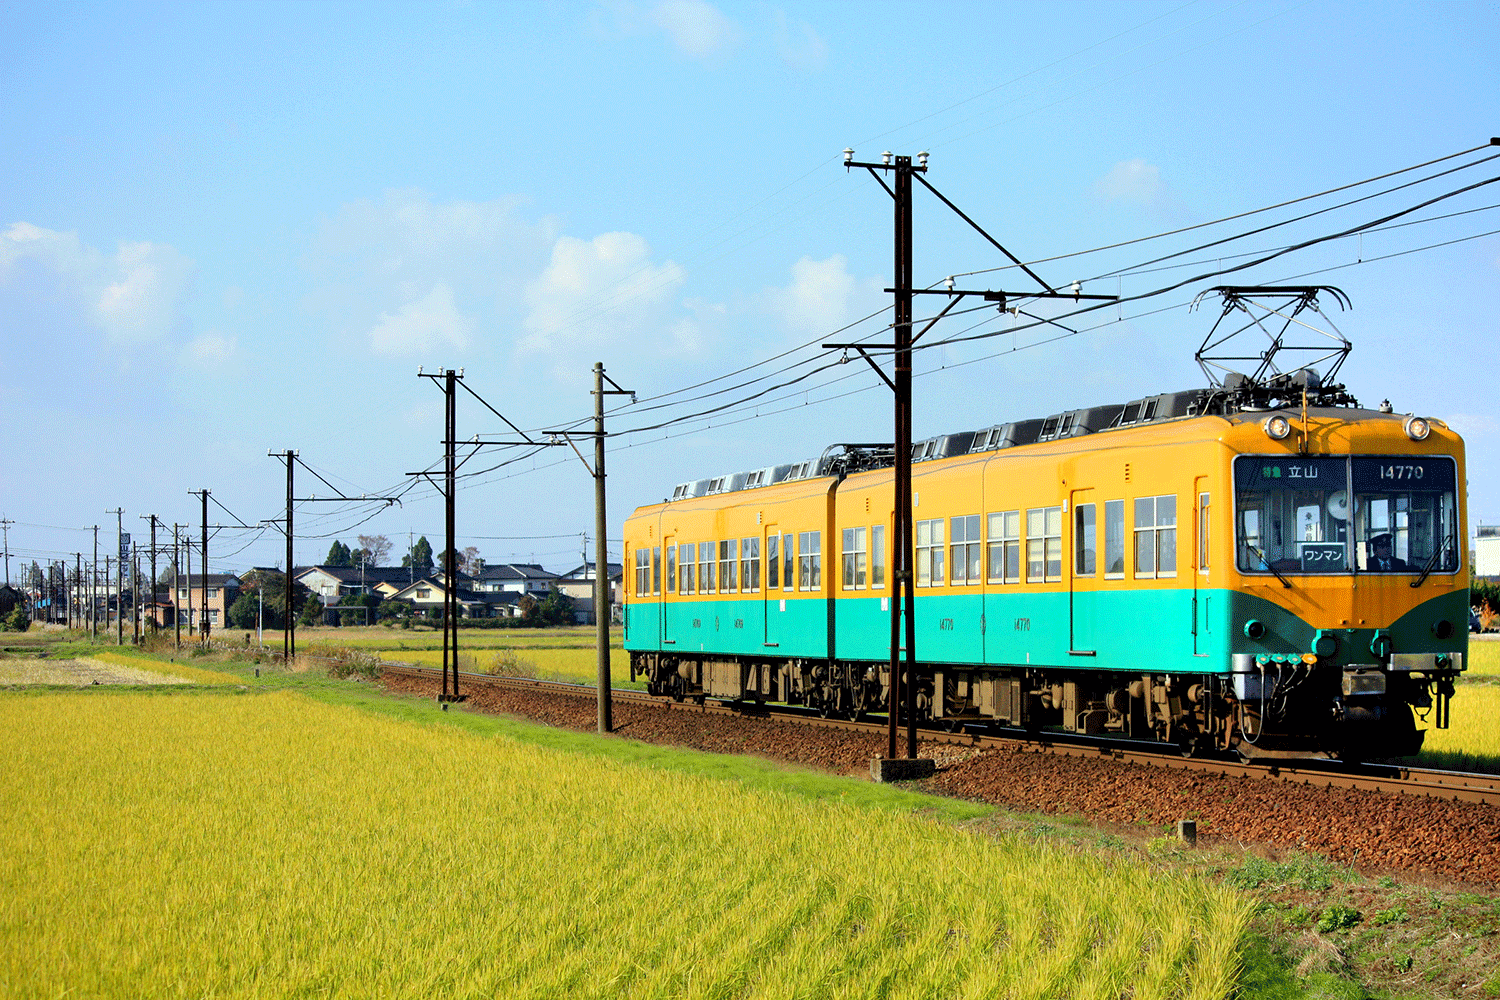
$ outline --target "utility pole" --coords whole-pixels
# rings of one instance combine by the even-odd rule
[[[82,572],[81,553],[75,553],[75,562],[74,585],[72,591],[72,597],[69,602],[69,616],[75,628],[82,628]]]
[[[16,522],[12,520],[0,518],[0,532],[3,532],[4,540],[5,584],[8,588],[10,585],[9,564],[10,554],[8,548],[8,526]]]
[[[208,540],[208,501],[210,492],[207,488],[197,491],[187,491],[191,495],[199,496],[202,503],[201,565],[202,597],[201,604],[200,641],[205,649],[211,648],[211,632],[209,619],[208,598],[209,585],[208,580],[209,557]]]
[[[140,571],[139,546],[132,542],[132,607],[133,629],[133,644],[139,646],[141,637],[140,579]]]
[[[122,507],[112,511],[108,511],[104,513],[114,513],[117,517],[117,541],[116,545],[117,553],[116,571],[117,639],[117,645],[123,645],[123,565],[124,555],[122,525],[121,517],[123,512]]]
[[[171,602],[174,628],[174,643],[177,650],[181,650],[181,616],[178,606],[181,594],[180,577],[180,554],[179,525],[174,522],[173,527],[174,546],[173,551],[172,598]]]
[[[633,401],[636,394],[622,388],[606,376],[602,361],[594,365],[595,429],[595,463],[592,471],[595,483],[596,519],[595,599],[598,703],[597,720],[599,733],[612,732],[612,685],[609,640],[609,631],[612,615],[608,562],[606,496],[604,397],[608,395],[630,395]],[[603,388],[606,380],[614,387],[611,391]]]
[[[150,556],[151,574],[150,578],[148,604],[150,608],[152,631],[157,627],[157,600],[156,596],[157,578],[157,550],[156,527],[158,519],[156,514],[139,516],[143,519],[149,519],[151,541]]]
[[[894,295],[893,343],[889,345],[859,344],[823,344],[824,348],[856,349],[894,393],[894,453],[893,598],[890,605],[890,676],[888,710],[888,759],[896,758],[898,718],[903,704],[907,721],[907,759],[916,759],[916,643],[913,556],[914,526],[911,484],[912,395],[912,352],[917,341],[966,296],[978,295],[1004,309],[1008,297],[1115,300],[1118,296],[1082,295],[1076,290],[1057,292],[979,226],[926,180],[928,153],[920,152],[914,165],[910,156],[896,156],[884,151],[880,163],[855,162],[853,148],[843,150],[845,169],[866,168],[894,200],[894,283],[886,291]],[[912,270],[912,185],[913,177],[1043,288],[1042,292],[1019,293],[995,291],[956,290],[950,277],[942,289],[914,289]],[[950,301],[914,336],[912,308],[914,294],[945,294]],[[871,348],[889,349],[894,355],[894,374],[888,377],[867,351]],[[903,617],[905,624],[905,678],[901,668]],[[880,175],[895,172],[891,185]]]
[[[193,634],[194,626],[191,580],[191,552],[192,544],[190,536],[185,536],[183,540],[186,567],[187,585],[186,589],[188,633],[190,640]],[[183,525],[184,531],[191,525]]]
[[[98,536],[99,526],[95,525],[93,529],[93,561],[91,565],[90,612],[92,637],[97,641],[98,635],[98,569],[97,565],[98,557]]]

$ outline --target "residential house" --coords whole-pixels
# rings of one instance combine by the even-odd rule
[[[595,563],[586,562],[556,579],[556,583],[562,593],[574,600],[576,621],[581,624],[595,623],[594,609]],[[610,561],[607,566],[612,621],[620,621],[621,589],[623,577],[623,564]]]
[[[206,578],[201,574],[182,574],[178,577],[175,595],[170,586],[164,591],[160,591],[151,609],[159,627],[170,627],[173,623],[174,609],[177,623],[196,627],[202,622],[206,608],[210,629],[222,627],[227,618],[227,610],[239,596],[242,582],[235,574],[208,574]],[[207,588],[205,601],[205,582]]]
[[[547,596],[551,587],[557,579],[557,575],[544,569],[539,564],[503,563],[499,564],[485,564],[480,571],[472,576],[472,589],[477,593],[501,593],[528,594],[540,600]]]
[[[410,603],[417,613],[441,613],[446,595],[446,584],[441,576],[425,576],[394,594],[391,599]],[[480,594],[467,587],[468,578],[460,575],[459,586],[456,596],[461,617],[486,618],[494,616],[494,607],[514,604],[521,595],[509,594]]]
[[[385,584],[387,590],[405,588],[413,582],[412,571],[404,567],[339,567],[320,565],[294,570],[293,577],[295,582],[305,587],[326,606],[337,605],[344,596],[381,592],[379,588]]]

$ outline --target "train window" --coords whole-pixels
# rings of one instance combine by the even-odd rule
[[[782,536],[782,552],[783,564],[782,585],[784,590],[792,590],[795,584],[796,554],[794,547],[795,536],[789,533]]]
[[[766,537],[766,582],[767,590],[777,589],[780,585],[779,534],[772,533]]]
[[[1062,549],[1061,542],[1062,515],[1060,506],[1030,509],[1027,513],[1026,537],[1027,549],[1027,582],[1057,582],[1061,580]]]
[[[1300,456],[1238,456],[1234,464],[1237,567],[1250,572],[1340,573],[1349,571],[1349,504],[1347,459]]]
[[[1134,502],[1135,554],[1135,574],[1137,578],[1175,577],[1176,570],[1176,497],[1171,495],[1152,497],[1136,498]]]
[[[704,542],[698,544],[698,576],[699,592],[703,594],[711,594],[715,592],[715,546],[713,542]]]
[[[870,583],[871,589],[885,589],[885,568],[886,564],[885,547],[885,525],[876,525],[871,528],[870,561]]]
[[[950,551],[949,580],[954,585],[972,585],[981,583],[981,563],[982,541],[980,531],[980,518],[977,514],[950,519]]]
[[[1354,555],[1358,572],[1385,573],[1455,572],[1459,566],[1455,511],[1455,464],[1448,457],[1392,456],[1352,458],[1351,478],[1354,491],[1353,520],[1355,527]]]
[[[988,582],[1010,584],[1019,583],[1021,568],[1020,527],[1020,511],[1010,511],[988,514]]]
[[[666,569],[665,573],[667,594],[675,593],[677,579],[677,550],[675,546],[669,545],[665,548],[666,558]]]
[[[842,590],[858,590],[865,589],[867,568],[866,527],[844,528],[842,535]]]
[[[1121,579],[1124,575],[1125,530],[1124,525],[1124,500],[1111,500],[1105,502],[1104,523],[1104,548],[1105,578]]]
[[[799,532],[798,539],[798,589],[805,591],[821,590],[821,531]]]
[[[635,554],[635,596],[649,596],[649,589],[650,558],[648,549],[636,549]]]
[[[662,564],[661,566],[662,552],[661,547],[655,547],[652,551],[652,595],[661,595]]]
[[[1210,493],[1199,493],[1199,558],[1198,562],[1200,573],[1208,572],[1209,561]]]
[[[757,536],[741,539],[740,551],[741,555],[741,592],[750,593],[760,592],[760,540]]]
[[[718,543],[719,555],[718,585],[720,593],[733,593],[737,591],[738,567],[738,541],[734,539],[723,540]]]
[[[916,539],[915,552],[917,579],[916,587],[941,586],[944,581],[944,520],[940,518],[916,522]]]
[[[695,583],[695,543],[683,543],[679,548],[679,565],[680,569],[679,590],[679,595],[692,595],[696,592]]]
[[[1075,574],[1081,576],[1094,576],[1096,569],[1096,529],[1095,504],[1087,503],[1075,505]]]

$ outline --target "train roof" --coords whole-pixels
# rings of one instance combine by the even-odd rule
[[[1265,412],[1304,404],[1322,409],[1336,407],[1355,419],[1391,412],[1362,410],[1341,384],[1323,384],[1315,372],[1303,369],[1257,383],[1234,372],[1219,386],[1151,395],[1126,402],[1067,410],[1047,416],[995,424],[976,430],[944,434],[912,442],[911,461],[916,463],[992,451],[1207,415],[1261,419]],[[818,458],[677,484],[668,502],[765,487],[788,481],[808,479],[894,466],[895,454],[893,445],[836,443],[827,447]]]

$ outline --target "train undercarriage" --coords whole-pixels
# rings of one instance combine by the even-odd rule
[[[1286,663],[1245,673],[1187,675],[933,665],[919,667],[916,692],[917,724],[958,730],[967,725],[990,725],[1152,741],[1174,747],[1185,755],[1237,754],[1243,757],[1337,757],[1355,759],[1399,757],[1419,753],[1425,732],[1416,728],[1414,713],[1436,712],[1438,724],[1443,726],[1453,688],[1452,674],[1350,670],[1331,664]],[[888,663],[807,659],[779,660],[632,652],[631,678],[645,677],[650,694],[683,700],[711,698],[742,703],[776,702],[810,707],[829,717],[852,719],[887,708],[890,672]]]

